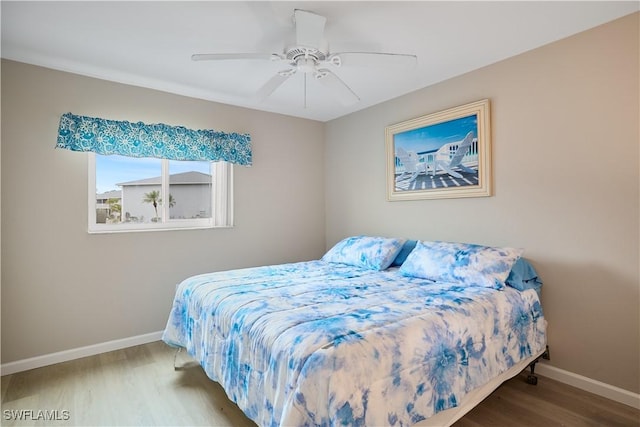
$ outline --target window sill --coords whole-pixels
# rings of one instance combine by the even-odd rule
[[[171,224],[167,224],[167,226],[160,227],[156,225],[152,227],[102,227],[92,227],[88,229],[88,234],[106,234],[129,233],[146,232],[169,231],[195,230],[210,229],[218,229],[233,228],[233,225],[201,225],[179,226]]]

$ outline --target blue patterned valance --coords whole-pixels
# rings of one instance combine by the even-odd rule
[[[110,120],[75,115],[71,113],[64,113],[60,120],[56,146],[74,151],[87,151],[105,155],[115,154],[132,157],[150,157],[174,160],[207,161],[225,161],[241,165],[251,165],[252,161],[251,139],[249,134],[228,133],[211,130],[193,130],[180,126],[171,126],[164,124],[149,124]]]

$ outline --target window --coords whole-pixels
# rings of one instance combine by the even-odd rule
[[[225,227],[233,225],[233,164],[252,166],[251,135],[234,132],[230,133],[207,129],[196,130],[161,123],[147,124],[140,122],[119,121],[64,113],[60,119],[56,148],[88,153],[88,228],[90,232],[134,231],[164,229]]]
[[[140,158],[89,153],[89,201],[88,216],[89,232],[97,233],[104,232],[224,227],[232,225],[232,165],[226,162],[192,161],[182,161],[151,158]]]

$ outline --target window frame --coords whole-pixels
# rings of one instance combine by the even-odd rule
[[[211,187],[211,217],[194,219],[169,219],[169,203],[161,204],[162,214],[162,221],[146,223],[131,223],[105,224],[97,223],[96,196],[96,153],[90,152],[88,156],[88,225],[87,229],[89,234],[155,231],[204,229],[233,227],[233,164],[225,161],[210,162],[210,173],[212,178]],[[161,181],[161,200],[169,200],[169,159],[160,159],[162,164]]]

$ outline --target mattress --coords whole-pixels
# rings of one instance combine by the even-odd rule
[[[311,261],[204,274],[188,278],[178,286],[163,339],[166,343],[183,348],[200,363],[208,376],[223,386],[229,398],[260,426],[386,425],[397,426],[422,425],[439,413],[460,407],[476,390],[492,388],[491,382],[543,353],[546,343],[546,324],[537,294],[534,290],[520,291],[509,287],[499,290],[456,283],[439,283],[401,275],[396,269],[377,271],[336,263]]]

